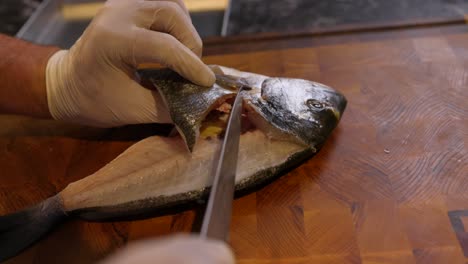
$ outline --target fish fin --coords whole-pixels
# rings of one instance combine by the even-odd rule
[[[65,219],[67,215],[63,209],[63,207],[60,196],[56,195],[30,208],[11,214],[3,216],[0,216],[0,263],[18,254],[48,233],[55,226]]]
[[[224,73],[220,66],[218,65],[208,65],[209,68],[216,74],[224,75]]]

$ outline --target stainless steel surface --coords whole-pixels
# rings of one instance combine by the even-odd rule
[[[63,16],[61,9],[64,4],[86,3],[93,2],[105,2],[102,0],[96,0],[92,1],[88,0],[44,0],[40,6],[20,30],[17,34],[16,37],[40,44],[49,45],[55,45],[64,48],[68,48],[72,46],[89,24],[92,19],[68,19]],[[191,15],[193,24],[202,38],[213,36],[220,36],[223,26],[223,20],[225,16],[225,11],[207,11],[205,12],[192,12]],[[229,5],[226,10],[230,10]]]
[[[221,32],[221,36],[223,36],[223,37],[227,35],[227,28],[229,20],[231,9],[232,0],[229,0],[228,5],[224,13],[224,15],[222,25]]]
[[[19,38],[40,44],[49,45],[55,45],[64,48],[70,48],[73,44],[79,37],[90,22],[90,20],[79,20],[67,21],[63,16],[60,10],[63,2],[59,0],[45,0],[36,11],[20,30],[16,36]]]
[[[234,194],[235,182],[241,126],[242,102],[242,98],[239,91],[232,108],[218,162],[214,177],[214,179],[200,234],[204,238],[210,238],[226,241],[228,240],[232,211],[232,206]]]
[[[250,90],[253,88],[242,78],[240,78],[236,76],[232,76],[228,75],[215,73],[216,79],[216,83],[224,88],[233,89],[238,91],[243,90]]]

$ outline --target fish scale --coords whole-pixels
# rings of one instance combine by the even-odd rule
[[[0,261],[10,258],[34,243],[67,218],[76,217],[87,220],[139,219],[156,215],[162,215],[180,210],[205,198],[212,182],[211,174],[216,154],[222,143],[220,136],[209,138],[198,138],[199,129],[204,117],[215,107],[236,93],[237,77],[241,78],[239,83],[253,88],[249,91],[243,91],[243,112],[253,127],[241,133],[235,183],[236,195],[245,194],[264,186],[315,155],[337,125],[346,107],[346,98],[338,92],[324,85],[310,81],[286,78],[276,78],[220,67],[227,77],[222,80],[229,89],[216,84],[212,88],[199,87],[183,79],[175,73],[165,70],[149,70],[143,73],[143,78],[150,78],[167,104],[172,119],[180,131],[181,137],[151,136],[133,145],[108,164],[94,173],[70,184],[58,194],[30,208],[8,215],[0,216]]]
[[[217,105],[228,98],[234,97],[237,92],[231,89],[227,89],[222,87],[216,83],[210,88],[199,86],[188,82],[175,72],[168,70],[144,70],[140,73],[143,78],[148,78],[157,89],[162,96],[164,102],[177,129],[183,138],[189,150],[192,152],[199,135],[201,124],[209,112]]]

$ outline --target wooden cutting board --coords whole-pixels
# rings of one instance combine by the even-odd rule
[[[267,41],[212,42],[206,49],[205,61],[272,76],[297,77],[321,82],[340,90],[348,99],[348,107],[341,122],[319,154],[304,164],[263,189],[235,201],[231,236],[233,248],[239,263],[466,263],[468,259],[468,116],[468,30],[464,26],[451,30],[409,30],[398,32],[319,37],[303,36],[271,39]],[[110,161],[135,141],[165,128],[160,126],[139,126],[120,129],[92,129],[14,117],[3,117],[0,121],[0,214],[6,214],[34,204],[58,192],[69,183],[85,177]],[[195,210],[178,214],[131,222],[90,223],[77,220],[68,222],[53,231],[49,236],[8,263],[88,263],[99,260],[131,241],[178,232],[190,232],[197,214]]]

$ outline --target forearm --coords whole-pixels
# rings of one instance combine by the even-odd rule
[[[49,118],[50,114],[48,109],[45,72],[48,60],[51,55],[59,49],[56,47],[51,47],[35,45],[27,42],[0,34],[0,113],[7,114],[22,114],[36,117]]]

